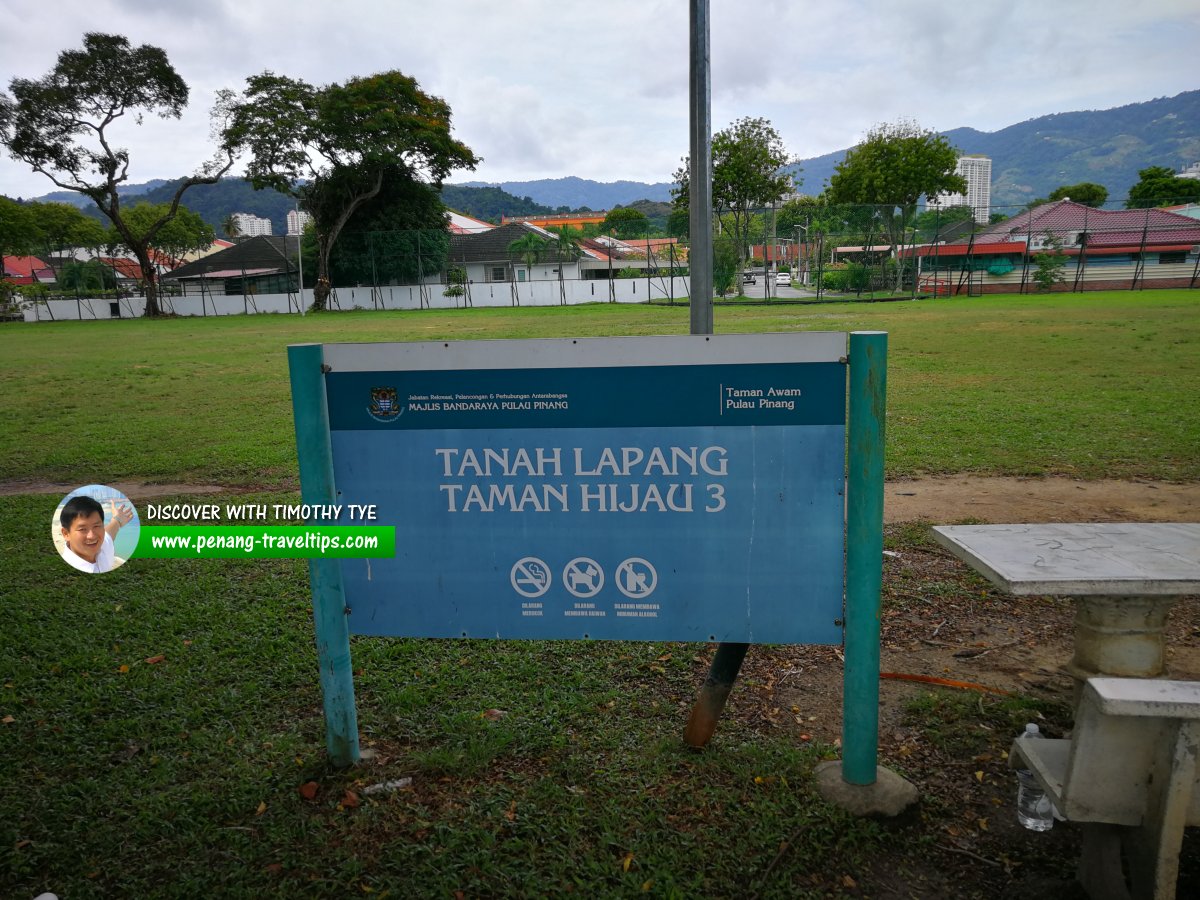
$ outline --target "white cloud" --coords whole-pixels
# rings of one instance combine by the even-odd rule
[[[51,68],[59,51],[78,46],[84,31],[107,31],[162,47],[192,89],[192,106],[181,122],[152,122],[130,141],[133,180],[184,175],[211,153],[206,112],[217,89],[241,86],[247,76],[268,69],[321,84],[395,67],[450,103],[457,135],[486,160],[477,173],[456,174],[453,179],[512,180],[572,175],[599,180],[667,181],[687,148],[688,11],[679,0],[612,0],[604,5],[522,0],[502,4],[472,0],[446,4],[400,0],[349,0],[338,5],[312,0],[218,0],[204,4],[172,0],[149,4],[135,0],[8,0],[6,11],[11,27],[0,30],[0,88],[14,77],[39,77]],[[764,116],[773,122],[794,154],[810,157],[852,145],[873,124],[906,116],[938,130],[966,126],[991,131],[1045,113],[1120,105],[1197,88],[1193,49],[1200,44],[1200,7],[1192,0],[1059,0],[1050,12],[1044,0],[968,5],[947,0],[858,0],[820,5],[771,0],[749,5],[712,0],[712,122],[716,130],[743,116]],[[1,159],[0,192],[34,197],[53,188],[48,181],[14,161]]]

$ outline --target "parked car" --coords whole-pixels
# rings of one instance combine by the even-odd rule
[[[791,286],[791,277],[789,272],[777,272],[775,278],[777,285],[787,286]]]
[[[755,273],[747,271],[743,273],[743,277],[742,278],[743,284],[756,284],[756,277]]]

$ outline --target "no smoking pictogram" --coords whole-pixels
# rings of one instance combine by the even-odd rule
[[[543,560],[535,557],[524,557],[516,562],[510,571],[510,581],[514,589],[523,596],[530,598],[536,598],[546,593],[551,584],[551,574],[549,568]]]

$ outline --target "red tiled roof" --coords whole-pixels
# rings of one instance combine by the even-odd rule
[[[1140,243],[1124,246],[1103,246],[1089,245],[1086,249],[1086,256],[1109,255],[1116,255],[1141,252],[1145,249],[1155,253],[1178,251],[1188,252],[1196,245],[1190,244],[1148,244],[1144,249]],[[1066,255],[1076,256],[1081,254],[1081,248],[1064,248],[1062,252]]]
[[[142,276],[141,268],[137,261],[132,259],[115,257],[97,257],[98,261],[112,270],[121,277],[133,279],[140,279]]]
[[[1003,255],[1011,253],[1024,254],[1026,246],[1025,241],[1016,242],[990,243],[981,245],[977,243],[973,248],[965,244],[925,245],[909,248],[901,252],[901,257],[909,257],[915,255],[919,257],[931,257],[935,258],[965,256],[970,251],[971,255]]]
[[[1200,242],[1200,225],[1196,220],[1159,209],[1108,210],[1092,208],[1067,200],[1044,204],[989,227],[974,235],[974,245],[1006,242],[1049,231],[1058,234],[1087,231],[1089,247],[1116,246],[1135,244],[1141,246],[1144,232],[1147,244],[1189,241]],[[955,244],[967,244],[970,238],[962,238]]]
[[[53,280],[53,274],[45,262],[34,256],[4,256],[2,260],[0,276],[16,284],[30,284],[43,280],[49,281]]]

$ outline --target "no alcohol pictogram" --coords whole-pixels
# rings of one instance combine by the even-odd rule
[[[615,579],[618,589],[627,597],[631,599],[642,599],[651,595],[657,586],[657,573],[653,565],[643,558],[629,558],[621,563],[616,570]]]

